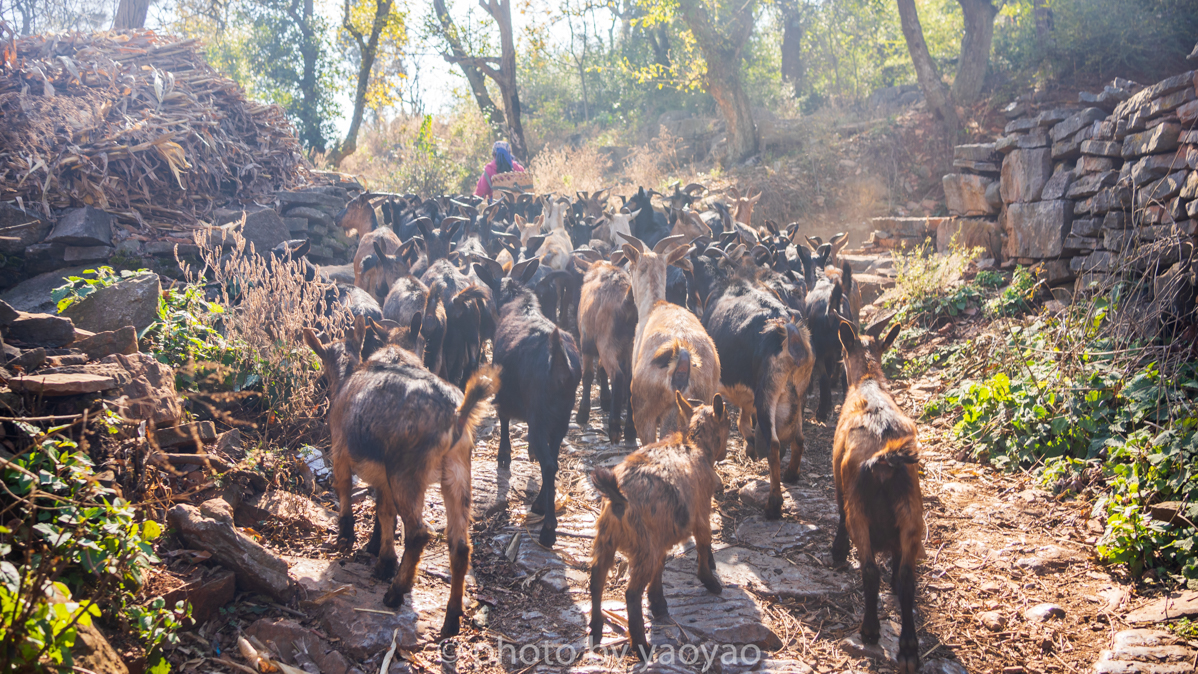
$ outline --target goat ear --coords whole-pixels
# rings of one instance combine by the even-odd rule
[[[412,336],[419,336],[423,321],[422,312],[418,311],[414,313],[410,323],[409,329]]]
[[[852,277],[852,266],[847,262],[842,263],[842,284],[846,293],[851,290],[853,280]]]
[[[884,339],[880,342],[881,346],[878,353],[879,357],[883,353],[890,349],[900,333],[902,328],[901,324],[895,324],[886,335]]]
[[[669,252],[667,256],[667,264],[675,265],[681,260],[685,259],[691,250],[689,246],[684,245],[676,247]]]
[[[373,253],[363,257],[360,263],[360,269],[363,273],[369,271],[379,264],[379,259]]]
[[[348,331],[345,340],[346,353],[356,359],[360,359],[364,339],[366,330],[365,319],[364,315],[357,315],[352,329]]]
[[[721,394],[717,393],[714,397],[712,403],[713,410],[717,418],[721,420],[724,418],[726,412],[725,407],[724,400]]]
[[[429,228],[431,221],[428,217],[422,217],[417,219],[414,223],[420,231],[426,241],[432,239],[432,234]]]
[[[676,401],[683,423],[685,424],[689,423],[694,411],[694,407],[686,400],[681,391],[676,390],[675,393]]]
[[[622,250],[612,252],[611,261],[612,265],[620,266],[629,259],[627,257]]]
[[[841,344],[847,353],[858,345],[858,339],[854,325],[841,317],[839,327],[839,335]],[[833,315],[839,316],[837,313]]]
[[[384,250],[381,241],[376,239],[373,243],[373,247],[375,254],[380,260],[384,258],[386,254]]]
[[[639,252],[635,247],[626,243],[621,245],[621,250],[623,253],[625,258],[634,266],[639,259]]]
[[[535,254],[544,242],[546,237],[542,236],[534,236],[530,237],[526,245],[526,255],[530,256]]]
[[[309,253],[311,244],[309,240],[304,240],[301,244],[291,249],[291,253],[294,259],[303,257]]]
[[[475,263],[473,266],[475,273],[485,284],[493,288],[497,287],[497,278],[488,267],[489,265],[485,266],[482,264]]]
[[[638,208],[636,211],[629,211],[630,219],[636,219],[636,218],[643,209]]]
[[[305,327],[303,330],[303,338],[305,343],[315,352],[317,356],[323,360],[326,356],[327,351],[326,347],[322,344],[316,332],[311,328]]]

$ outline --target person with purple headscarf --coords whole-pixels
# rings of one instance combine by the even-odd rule
[[[490,200],[492,196],[491,178],[499,173],[518,172],[524,172],[524,167],[519,164],[511,154],[510,145],[505,141],[498,141],[494,143],[492,152],[493,158],[491,162],[485,165],[484,171],[477,184],[475,195],[485,197]]]

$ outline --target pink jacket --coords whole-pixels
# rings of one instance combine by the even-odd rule
[[[492,194],[490,182],[490,178],[497,174],[497,166],[494,159],[484,167],[484,171],[477,184],[475,195],[485,197],[489,200]],[[524,172],[525,169],[514,158],[512,162],[514,172]]]

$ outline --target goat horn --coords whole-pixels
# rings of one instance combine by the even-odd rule
[[[684,242],[686,237],[680,234],[676,235],[668,236],[658,241],[653,248],[653,252],[660,255],[666,252],[672,244]]]
[[[645,251],[645,247],[643,242],[638,238],[622,232],[617,233],[626,240],[638,250],[642,255]]]

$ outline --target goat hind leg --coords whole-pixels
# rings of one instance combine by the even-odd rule
[[[471,546],[469,536],[469,526],[471,510],[471,477],[469,461],[470,444],[462,443],[450,451],[455,453],[444,460],[441,480],[442,492],[446,509],[446,536],[449,548],[451,573],[451,590],[441,634],[442,639],[459,634],[466,573],[470,564]]]
[[[499,468],[506,468],[510,467],[511,459],[511,444],[509,426],[509,418],[504,416],[499,416],[501,433],[498,451],[497,464]]]
[[[338,455],[342,453],[335,452],[333,464],[333,486],[339,500],[339,510],[337,548],[347,551],[352,550],[355,538],[351,488],[353,476],[348,457]]]
[[[395,549],[395,506],[386,490],[377,490],[375,529],[379,534],[380,541],[378,552],[378,559],[372,573],[374,577],[384,581],[390,581],[395,574],[397,565],[397,557]]]
[[[722,584],[714,574],[715,566],[714,556],[711,545],[712,541],[712,533],[710,527],[710,512],[708,511],[705,516],[701,513],[697,514],[693,533],[696,545],[696,555],[698,563],[698,577],[708,591],[717,594],[722,592]]]
[[[642,661],[647,661],[650,653],[646,637],[642,602],[645,589],[653,576],[652,562],[646,558],[633,560],[628,588],[625,593],[626,607],[628,618],[628,631],[634,655]]]
[[[602,601],[604,589],[609,571],[614,562],[615,548],[614,541],[600,532],[595,540],[589,588],[591,597],[590,633],[589,642],[590,647],[595,648],[601,643],[604,624],[604,617],[602,611]]]
[[[838,486],[836,492],[838,515],[838,521],[837,532],[831,550],[831,554],[834,567],[839,567],[845,564],[850,547],[850,542],[846,525],[846,518],[842,494]]]
[[[802,420],[800,415],[797,425],[795,434],[791,442],[791,455],[786,469],[782,477],[782,481],[791,484],[798,482],[800,474],[801,462],[805,447],[802,425]],[[802,415],[802,409],[797,413]]]
[[[425,546],[432,537],[422,518],[424,499],[424,490],[414,488],[396,489],[391,490],[407,497],[403,501],[396,500],[395,505],[403,522],[404,530],[404,551],[398,572],[395,576],[383,599],[383,605],[394,608],[401,604],[405,595],[409,593],[414,583],[416,571]]]
[[[663,574],[665,562],[665,553],[659,555],[655,562],[655,568],[652,579],[648,587],[648,592],[650,611],[655,619],[663,619],[669,616],[668,606],[664,594]]]
[[[577,414],[575,420],[579,426],[585,426],[589,423],[590,409],[590,396],[591,386],[594,375],[594,360],[593,356],[583,353],[581,358],[583,367],[581,387],[581,392]]]
[[[597,376],[599,388],[599,399],[600,407],[605,410],[610,410],[611,398],[608,375],[605,368],[599,366]],[[588,395],[590,390],[584,389]]]
[[[901,618],[902,624],[899,641],[899,648],[897,656],[897,668],[900,674],[915,674],[919,669],[920,658],[918,637],[913,617],[915,586],[914,569],[912,563],[906,562],[899,566],[898,581]]]
[[[881,573],[871,551],[859,550],[861,557],[861,566],[864,594],[864,613],[860,632],[863,643],[874,644],[878,643],[880,636],[880,626],[877,612]]]

